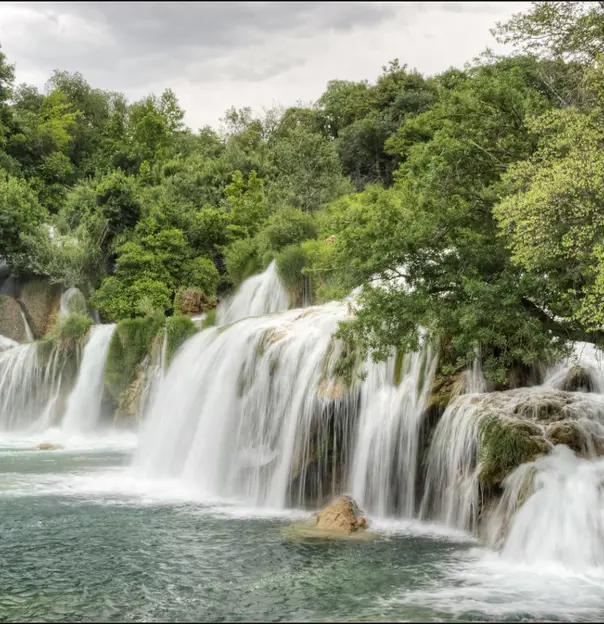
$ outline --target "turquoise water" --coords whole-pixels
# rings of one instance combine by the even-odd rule
[[[281,530],[302,512],[261,512],[215,501],[210,505],[196,501],[172,483],[145,483],[129,470],[131,446],[112,443],[49,452],[31,449],[33,441],[0,440],[0,621],[399,621],[571,619],[596,622],[604,616],[604,584],[598,574],[578,574],[553,568],[517,566],[477,547],[469,538],[435,527],[403,522],[373,521],[380,536],[375,541],[309,543],[285,539]]]

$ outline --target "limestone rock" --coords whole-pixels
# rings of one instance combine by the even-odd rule
[[[18,342],[24,342],[26,339],[26,332],[21,310],[18,302],[12,297],[4,295],[0,295],[0,335]]]
[[[181,313],[187,315],[195,315],[216,307],[216,301],[198,289],[191,288],[180,291],[177,295],[176,307],[180,309]]]
[[[61,450],[65,448],[61,445],[49,443],[43,442],[45,443],[40,443],[38,447],[39,450],[46,450],[50,451],[57,450]]]
[[[32,333],[36,339],[42,338],[50,327],[60,308],[61,290],[59,286],[50,284],[49,282],[41,279],[37,279],[29,281],[25,284],[20,294],[19,299],[24,309],[30,325]]]
[[[563,383],[562,390],[569,392],[576,392],[580,391],[585,392],[594,392],[594,387],[593,382],[588,372],[582,366],[576,365],[571,368]]]
[[[358,507],[351,497],[345,495],[340,497],[326,507],[320,512],[316,514],[316,529],[323,531],[334,531],[350,533],[369,528],[365,518],[361,516]]]

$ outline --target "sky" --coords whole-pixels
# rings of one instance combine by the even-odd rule
[[[469,62],[488,47],[497,52],[505,51],[490,34],[489,28],[530,6],[529,2],[87,2],[1,2],[0,7],[0,44],[9,61],[16,64],[17,83],[25,82],[42,88],[54,69],[81,72],[91,86],[125,93],[132,100],[172,88],[186,112],[185,121],[194,130],[206,124],[216,127],[229,106],[251,106],[255,113],[277,105],[286,106],[315,102],[331,79],[374,81],[387,63],[397,57],[401,63],[429,75]]]

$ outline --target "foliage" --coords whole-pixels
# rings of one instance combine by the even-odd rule
[[[188,338],[197,333],[198,329],[189,316],[181,315],[176,315],[166,319],[167,345],[167,362],[170,362],[180,347]]]
[[[519,465],[531,461],[544,450],[535,434],[539,430],[532,423],[515,420],[509,420],[493,416],[488,416],[481,421],[479,426],[480,438],[479,472],[478,479],[485,484],[498,484]]]
[[[109,346],[104,375],[104,384],[117,405],[121,393],[127,388],[134,378],[138,367],[144,359],[150,353],[153,340],[164,325],[165,321],[164,316],[160,314],[149,316],[121,320],[117,325]]]
[[[93,319],[86,314],[72,313],[62,318],[58,319],[54,326],[41,341],[51,348],[58,348],[64,351],[71,351],[77,346],[81,346],[85,343],[85,339],[89,330],[93,323]]]
[[[20,257],[26,250],[25,237],[32,234],[45,215],[45,210],[39,203],[29,184],[24,180],[16,178],[0,170],[0,240],[2,245],[1,252],[3,257],[11,264],[20,261]]]

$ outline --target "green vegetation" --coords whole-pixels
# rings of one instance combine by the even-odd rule
[[[314,105],[270,111],[256,118],[248,108],[227,110],[220,133],[206,126],[195,133],[184,126],[182,110],[172,90],[129,103],[123,95],[92,88],[81,75],[56,71],[42,93],[32,86],[14,84],[14,69],[0,53],[0,234],[3,255],[14,272],[81,288],[106,321],[121,322],[113,358],[127,354],[125,328],[146,327],[153,319],[205,307],[275,260],[282,280],[297,304],[339,298],[359,289],[354,318],[338,330],[346,345],[337,369],[351,379],[358,361],[370,353],[378,359],[415,350],[421,332],[441,346],[440,375],[450,375],[472,362],[479,352],[487,379],[504,388],[510,374],[563,351],[569,337],[604,344],[604,227],[600,207],[604,201],[603,116],[604,75],[599,59],[604,50],[604,9],[600,3],[541,2],[494,29],[498,39],[515,44],[520,53],[505,58],[486,53],[462,70],[450,69],[429,79],[392,60],[374,82],[332,80]],[[141,357],[137,346],[123,377],[108,367],[109,386],[120,389]],[[210,308],[204,327],[214,322]],[[182,293],[191,292],[185,306]]]
[[[150,316],[121,320],[118,324],[110,342],[105,368],[104,381],[105,387],[118,405],[121,394],[135,378],[138,367],[151,351],[154,339],[164,326],[165,320],[163,315],[157,313]]]
[[[190,318],[184,315],[176,315],[166,319],[167,344],[166,351],[167,363],[171,362],[172,358],[180,347],[188,338],[197,333],[198,329]]]
[[[500,484],[506,476],[521,464],[535,459],[538,455],[547,453],[548,449],[547,444],[543,442],[541,430],[531,422],[518,420],[509,420],[495,416],[489,416],[482,420],[479,427],[481,443],[479,461],[480,465],[479,480],[484,484]]]

